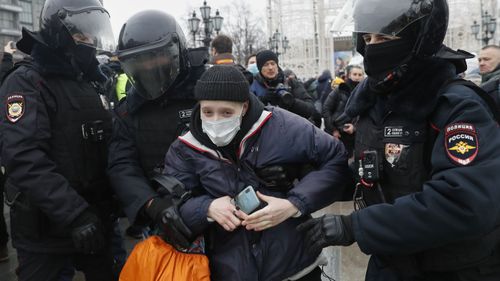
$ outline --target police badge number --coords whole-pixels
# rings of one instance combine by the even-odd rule
[[[452,162],[459,165],[464,166],[471,164],[476,157],[478,153],[479,148],[479,144],[477,138],[477,133],[474,125],[466,123],[454,123],[449,125],[445,129],[445,145],[446,151],[448,156]]]
[[[25,110],[25,101],[23,96],[18,94],[11,94],[7,99],[6,106],[7,104],[7,117],[10,122],[14,123],[18,121],[24,114]]]

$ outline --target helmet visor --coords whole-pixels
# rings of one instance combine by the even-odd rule
[[[61,20],[69,32],[76,44],[83,44],[91,46],[99,50],[113,52],[115,49],[115,42],[108,13],[103,9],[99,7],[76,11],[72,11],[69,9],[65,8],[66,15]]]
[[[174,43],[167,39],[157,42],[146,47],[142,46],[138,48],[119,52],[118,57],[126,74],[130,77],[132,83],[140,95],[149,100],[155,99],[163,95],[171,86],[179,74],[180,70],[180,56],[178,44]]]
[[[346,12],[346,18],[338,19],[333,26],[332,31],[339,32],[347,32],[370,33],[380,34],[392,36],[396,36],[402,31],[413,23],[424,17],[430,15],[433,7],[433,0],[353,0],[352,4]]]

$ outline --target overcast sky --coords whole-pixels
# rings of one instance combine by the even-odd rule
[[[179,21],[188,17],[188,16],[195,8],[198,18],[201,18],[199,7],[203,5],[203,0],[104,0],[104,5],[110,14],[115,38],[118,38],[120,28],[126,20],[139,11],[151,9],[161,10],[174,16]],[[265,14],[266,0],[244,0],[250,5],[255,13]],[[231,0],[207,0],[207,5],[212,6],[212,15],[215,15],[215,9],[230,5]],[[189,31],[184,30],[185,34]]]

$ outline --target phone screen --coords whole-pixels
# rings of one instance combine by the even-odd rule
[[[247,214],[251,214],[253,211],[259,207],[261,202],[260,201],[255,192],[255,191],[252,186],[248,186],[235,197],[235,205],[239,207],[243,212]]]

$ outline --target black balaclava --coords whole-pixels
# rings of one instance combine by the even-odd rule
[[[414,46],[414,40],[402,38],[377,44],[370,44],[365,46],[364,61],[364,67],[368,76],[377,80],[382,80],[398,68],[408,62],[412,58],[410,57]]]
[[[96,57],[97,51],[95,47],[84,44],[80,44],[76,43],[69,33],[69,31],[65,28],[60,34],[60,44],[65,56],[69,61],[73,67],[79,79],[83,79],[91,81],[98,81],[102,80],[102,73],[99,69],[99,63]]]
[[[396,39],[381,43],[375,44],[370,44],[365,46],[364,55],[364,60],[365,72],[367,72],[370,89],[375,92],[382,93],[388,93],[395,87],[408,70],[409,66],[414,62],[415,58],[414,50],[417,39],[419,33],[420,25],[416,23],[409,26],[398,34],[399,39]]]
[[[96,58],[97,50],[93,47],[82,44],[75,44],[72,49],[72,58],[74,59],[74,63],[84,75],[88,75],[92,72],[95,71],[95,67],[98,66],[98,62]]]

